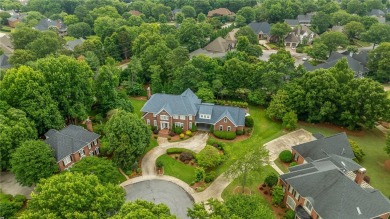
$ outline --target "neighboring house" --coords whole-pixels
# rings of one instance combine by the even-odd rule
[[[320,134],[315,134],[316,140],[291,147],[294,159],[299,165],[289,168],[289,172],[280,176],[279,184],[282,186],[285,193],[284,201],[288,207],[295,211],[296,218],[305,219],[329,219],[382,218],[387,219],[390,214],[390,201],[379,191],[370,186],[365,180],[365,176],[366,170],[351,159],[355,158],[347,137],[345,133],[341,133],[331,136],[325,137]]]
[[[67,35],[67,28],[65,24],[60,20],[53,20],[46,18],[44,18],[39,21],[38,25],[33,28],[40,31],[47,31],[45,30],[55,29],[61,37]]]
[[[318,35],[312,31],[306,26],[297,25],[286,37],[285,40],[285,46],[290,47],[295,47],[299,45],[297,44],[311,44],[315,37],[318,37]]]
[[[281,175],[279,183],[282,187],[285,194],[284,201],[287,207],[295,211],[296,215],[295,218],[306,219],[370,219],[374,218],[383,219],[387,219],[390,214],[390,201],[379,191],[375,189],[364,181],[366,170],[357,164],[346,164],[345,161],[322,160],[312,162],[295,166],[289,168],[289,173]]]
[[[9,58],[9,56],[5,54],[1,54],[3,55],[0,55],[0,69],[7,69],[11,67],[12,67],[8,60]]]
[[[182,9],[175,9],[171,11],[173,17],[175,18],[176,14],[182,11],[180,10]]]
[[[339,32],[343,33],[344,31],[344,26],[336,26],[338,25],[334,26],[331,28],[331,31],[335,32]]]
[[[293,48],[297,47],[300,42],[300,41],[296,34],[292,32],[290,32],[285,38],[284,43],[285,41],[285,46],[288,47],[295,47]]]
[[[88,130],[84,129],[83,127],[74,125],[70,125],[66,127],[59,131],[51,129],[45,134],[46,139],[45,141],[54,151],[56,160],[61,171],[65,170],[72,166],[76,162],[86,156],[93,156],[99,154],[100,141],[99,140],[100,135],[93,132],[92,129],[92,125],[90,120],[87,120],[87,124]]]
[[[271,25],[267,22],[252,22],[248,24],[248,25],[257,36],[259,40],[265,40],[269,41],[271,37],[270,31],[271,29]]]
[[[201,130],[208,130],[213,126],[214,130],[227,131],[232,131],[243,130],[245,123],[245,110],[241,108],[236,107],[216,105],[208,103],[202,103],[200,99],[189,89],[188,89],[179,95],[163,94],[158,93],[152,95],[142,108],[143,117],[147,125],[155,126],[159,130],[166,129],[170,130],[174,127],[180,126],[185,130],[190,130],[194,124]]]
[[[210,18],[216,16],[235,16],[235,13],[230,11],[229,9],[225,8],[220,8],[213,10],[209,11],[207,17]]]
[[[298,26],[299,25],[299,21],[296,19],[285,19],[284,22],[288,24],[292,29]]]
[[[3,50],[4,54],[11,55],[13,52],[14,51],[13,46],[11,42],[10,36],[9,35],[5,35],[1,37],[0,38],[0,48]]]
[[[73,51],[74,51],[75,47],[78,45],[84,44],[83,43],[85,40],[83,38],[79,38],[79,39],[68,41],[64,47],[68,50]]]
[[[364,52],[360,55],[356,56],[354,58],[349,55],[345,55],[337,52],[332,52],[332,53],[325,63],[322,63],[315,66],[312,65],[308,62],[304,62],[303,65],[307,71],[313,71],[317,69],[328,69],[336,65],[339,60],[344,57],[347,58],[347,62],[349,67],[355,72],[355,77],[363,77],[366,72],[368,72],[368,70],[366,67],[366,63],[359,61],[364,59]],[[354,59],[357,57],[359,57],[358,59]],[[367,57],[366,61],[369,58]]]
[[[235,48],[237,43],[237,40],[235,34],[238,32],[239,28],[235,28],[227,34],[224,39],[230,44],[232,48]]]
[[[386,22],[385,15],[386,15],[385,12],[379,9],[372,9],[371,12],[368,13],[368,16],[375,17],[378,21],[380,23],[384,23]]]
[[[228,41],[221,37],[218,37],[207,45],[204,49],[205,50],[209,52],[216,53],[224,53],[232,49],[233,47]]]
[[[25,14],[22,14],[13,10],[9,11],[6,11],[12,16],[8,18],[7,17],[8,25],[11,27],[15,28],[18,23],[22,22],[25,16]]]
[[[332,154],[352,159],[356,158],[355,157],[350,145],[347,135],[343,131],[342,133],[336,134],[328,137],[324,137],[321,135],[316,135],[317,140],[312,141],[301,144],[300,145],[292,146],[292,152],[294,161],[300,164],[313,161],[322,159],[327,158]]]
[[[311,26],[311,22],[312,16],[311,14],[308,14],[304,15],[299,15],[298,14],[297,19],[300,25],[309,26]]]
[[[136,10],[131,10],[127,13],[129,13],[134,16],[140,16],[142,13]]]

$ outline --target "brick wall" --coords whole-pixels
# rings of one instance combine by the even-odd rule
[[[227,131],[227,127],[230,126],[231,128],[230,132],[231,131],[236,132],[237,128],[241,130],[244,128],[242,126],[238,127],[235,127],[235,126],[229,119],[225,117],[226,119],[226,123],[224,120],[224,118],[223,118],[214,125],[214,130],[216,131],[220,130],[220,126],[222,125],[222,131]]]
[[[298,159],[295,159],[295,155],[298,153],[293,149],[292,148],[292,153],[294,161],[298,163],[296,164],[300,164],[304,163],[304,158],[302,156],[298,154]]]

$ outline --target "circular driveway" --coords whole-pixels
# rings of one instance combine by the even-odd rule
[[[124,186],[126,193],[126,201],[133,201],[138,199],[152,202],[157,203],[162,203],[167,205],[170,209],[172,214],[176,215],[178,218],[187,219],[187,208],[192,208],[194,201],[191,195],[187,193],[184,189],[174,183],[168,181],[155,179],[156,180],[147,180]]]

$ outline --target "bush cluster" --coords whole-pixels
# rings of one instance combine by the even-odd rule
[[[164,165],[162,161],[161,160],[157,160],[156,163],[156,167],[158,168],[162,168]]]
[[[214,134],[217,138],[230,140],[235,139],[236,135],[236,133],[231,131],[214,131]]]
[[[292,167],[297,165],[297,163],[295,162],[291,162],[289,165],[289,167]]]
[[[177,134],[181,134],[183,132],[183,128],[179,126],[176,126],[173,128],[173,132]]]
[[[197,131],[197,127],[193,122],[191,129],[192,132],[196,132]]]
[[[188,149],[180,148],[169,148],[166,153],[169,155],[170,154],[179,154],[186,153],[191,154],[194,159],[196,156],[195,152],[192,151]]]
[[[238,107],[242,108],[246,108],[248,107],[248,103],[247,102],[235,101],[219,100],[215,100],[215,103],[219,105],[235,106]]]
[[[210,145],[211,145],[219,149],[220,150],[224,150],[225,146],[225,143],[224,143],[212,138],[211,138],[207,140],[207,144]]]
[[[245,126],[251,128],[254,126],[254,119],[250,116],[246,116],[245,119]]]
[[[184,139],[185,136],[184,133],[181,133],[180,135],[180,139]]]
[[[187,136],[192,136],[192,132],[189,130],[187,130],[186,133]]]
[[[216,173],[213,171],[208,172],[210,173],[206,173],[205,182],[208,183],[213,181],[216,177]]]
[[[295,212],[293,210],[289,209],[290,210],[287,210],[285,215],[284,218],[287,219],[294,219],[295,217]]]
[[[245,130],[237,130],[236,133],[236,135],[240,136],[241,135],[245,134]]]
[[[282,151],[279,155],[279,158],[282,162],[287,163],[291,162],[293,158],[291,151],[287,150]]]
[[[5,194],[1,192],[0,195],[0,208],[1,216],[3,216],[6,218],[13,218],[22,207],[26,199],[26,197],[22,195],[19,195],[13,196],[9,194]]]
[[[195,170],[195,181],[198,182],[199,182],[204,180],[206,173],[205,175],[205,170],[203,168],[199,167],[198,166]]]
[[[197,161],[199,166],[206,168],[213,168],[219,165],[223,161],[222,156],[216,148],[212,146],[207,145],[204,149],[199,152],[196,156]]]
[[[276,185],[278,181],[278,176],[274,173],[272,173],[266,177],[264,181],[264,182],[267,186],[272,187]]]
[[[195,157],[190,153],[186,152],[182,152],[180,155],[179,159],[181,160],[179,161],[186,162],[190,161]]]

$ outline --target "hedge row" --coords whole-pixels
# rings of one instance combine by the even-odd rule
[[[236,133],[231,131],[214,131],[214,134],[217,138],[230,140],[235,139],[236,135]]]
[[[224,143],[212,138],[211,138],[207,140],[207,144],[216,147],[221,150],[224,150],[225,146],[225,143]]]
[[[188,149],[182,148],[169,148],[166,153],[169,154],[180,154],[184,152],[191,154],[194,157],[196,157],[196,153]]]
[[[248,103],[247,102],[235,101],[218,100],[215,100],[215,103],[219,105],[235,106],[238,107],[242,108],[246,108],[248,107]]]

